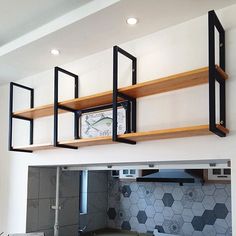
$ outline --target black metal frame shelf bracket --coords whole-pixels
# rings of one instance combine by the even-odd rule
[[[13,107],[14,105],[14,87],[17,87],[26,90],[30,91],[30,108],[33,108],[34,106],[34,89],[17,83],[11,82],[10,84],[10,88],[9,115],[9,139],[8,144],[9,142],[8,149],[10,151],[25,152],[29,153],[33,152],[30,150],[18,149],[13,147],[13,119],[19,119],[27,121],[31,122],[30,123],[30,129],[29,144],[32,145],[33,143],[33,136],[34,124],[33,119],[23,117],[19,115],[14,115]]]
[[[209,57],[209,130],[217,135],[225,138],[226,134],[217,128],[216,121],[216,95],[215,88],[216,90],[215,82],[219,82],[219,108],[220,116],[219,114],[220,122],[220,126],[226,127],[226,101],[225,80],[216,69],[216,65],[215,59],[216,61],[215,50],[215,28],[219,33],[219,65],[222,70],[225,71],[225,31],[216,14],[214,10],[208,12],[208,23]]]
[[[113,49],[113,99],[112,103],[113,113],[113,119],[112,136],[112,140],[116,142],[119,142],[131,144],[136,144],[136,142],[131,140],[120,138],[118,136],[117,126],[118,124],[117,116],[118,98],[122,98],[127,101],[128,101],[126,117],[126,133],[136,132],[136,98],[133,98],[125,94],[118,91],[118,55],[119,53],[125,56],[131,60],[132,62],[132,85],[135,85],[137,82],[137,61],[136,57],[135,57],[124,50],[117,46],[114,46]]]
[[[58,138],[58,116],[59,112],[58,111],[59,109],[74,113],[74,137],[75,139],[79,139],[79,122],[80,112],[71,108],[64,106],[59,104],[58,97],[59,91],[58,84],[59,77],[59,73],[62,73],[74,78],[74,96],[75,100],[79,96],[78,91],[78,87],[79,79],[78,75],[72,73],[66,70],[59,67],[55,67],[54,70],[54,136],[53,143],[55,147],[67,148],[72,149],[78,149],[78,147],[62,144],[59,143]]]

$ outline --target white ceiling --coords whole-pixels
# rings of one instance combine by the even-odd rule
[[[0,84],[32,75],[51,68],[89,55],[136,38],[149,34],[162,29],[191,19],[207,13],[208,10],[215,9],[219,9],[236,3],[236,0],[180,0],[176,1],[170,0],[97,0],[90,1],[86,0],[79,1],[73,0],[40,0],[40,8],[37,4],[38,12],[32,3],[30,7],[24,6],[31,2],[37,2],[32,0],[14,0],[5,2],[4,7],[0,9],[0,23],[5,22],[2,29],[0,25],[0,34],[3,35],[5,30],[7,36],[0,39],[7,44],[0,46]],[[21,13],[14,10],[10,15],[11,20],[9,26],[6,20],[2,14],[15,2],[15,8],[20,9]],[[135,27],[131,27],[126,24],[125,19],[130,16],[137,16],[140,22]],[[62,51],[61,56],[55,57],[51,56],[49,52],[53,47],[58,48]],[[41,27],[11,42],[6,42],[39,26]],[[21,22],[30,22],[33,23],[23,27],[24,23]],[[57,8],[57,14],[51,14]],[[60,15],[67,13],[64,17]],[[9,30],[11,27],[16,30]],[[70,10],[74,10],[68,13],[66,12]]]
[[[0,14],[0,46],[25,34],[43,25],[66,13],[87,3],[93,0],[6,0],[0,0],[0,7],[1,5]]]

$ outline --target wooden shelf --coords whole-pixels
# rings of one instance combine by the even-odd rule
[[[143,141],[157,140],[174,138],[178,138],[198,136],[209,135],[213,135],[213,134],[209,129],[209,125],[198,125],[200,126],[196,126],[177,128],[167,129],[141,132],[119,135],[120,138],[123,138],[131,140],[138,142]],[[60,144],[65,144],[78,147],[92,146],[108,144],[116,144],[116,142],[113,142],[111,136],[102,136],[104,137],[88,138],[80,139],[60,142]],[[38,145],[34,144],[36,145],[31,145],[23,147],[15,147],[19,149],[20,149],[36,151],[37,150],[42,150],[55,148],[54,146],[50,144]],[[229,130],[220,125],[217,125],[217,129],[218,128],[225,133],[229,133]]]
[[[161,93],[175,90],[204,84],[208,82],[208,74],[209,70],[208,67],[197,69],[186,72],[154,80],[141,83],[131,86],[124,87],[118,90],[121,92],[132,97],[137,98]],[[113,103],[112,102],[112,91],[105,92],[96,94],[75,99],[67,100],[58,104],[71,108],[79,110]],[[40,106],[35,108],[14,112],[14,114],[22,117],[35,119],[38,118],[53,115],[53,103],[48,105]],[[220,67],[216,66],[217,71],[221,74],[224,79],[228,78],[227,74],[223,71]],[[60,113],[65,112],[64,110],[60,110]]]

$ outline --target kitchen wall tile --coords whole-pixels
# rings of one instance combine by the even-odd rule
[[[39,194],[39,198],[55,198],[56,184],[56,168],[40,168],[40,181]]]
[[[106,171],[91,171],[89,172],[88,181],[88,192],[90,193],[103,192],[107,192],[108,188],[108,176]]]
[[[28,199],[38,199],[39,195],[39,187],[40,179],[39,181],[40,175],[40,169],[36,167],[29,167],[28,176]]]
[[[89,215],[91,213],[105,212],[107,210],[107,206],[108,200],[107,192],[102,192],[94,193],[92,192],[88,194],[88,211]]]
[[[114,220],[109,220],[109,226],[121,228],[128,224],[128,219],[130,216],[129,223],[132,231],[138,231],[139,233],[146,232],[152,233],[154,229],[159,229],[163,232],[176,235],[193,236],[216,235],[224,231],[223,235],[230,235],[231,221],[231,216],[230,212],[231,208],[231,200],[228,192],[230,192],[230,185],[221,185],[207,184],[202,186],[201,184],[184,184],[184,186],[179,186],[178,184],[154,183],[122,182],[118,185],[122,187],[115,193],[114,190],[112,193],[108,192],[108,205],[114,207],[114,211],[118,211],[117,216]],[[122,221],[122,217],[119,217],[119,212],[122,212],[124,208],[128,217]],[[121,188],[130,189],[130,193],[129,196],[123,196]],[[221,222],[224,227],[220,231],[219,226]],[[216,196],[218,194],[221,196]]]
[[[78,225],[76,224],[77,225],[72,225],[64,226],[60,227],[59,236],[74,236],[78,235]]]
[[[61,172],[60,181],[60,197],[78,197],[79,195],[79,172],[77,171],[63,171]]]
[[[37,198],[37,200],[33,200],[31,199],[27,201],[27,232],[31,232],[39,230],[38,229],[38,223],[39,207],[39,202]]]
[[[39,213],[38,224],[38,228],[39,230],[44,229],[48,229],[53,228],[55,216],[54,214],[55,214],[54,210],[50,207],[54,204],[53,203],[51,199],[39,199]]]
[[[79,198],[77,197],[73,197],[71,198],[61,198],[60,201],[60,205],[61,209],[59,212],[59,222],[60,226],[62,226],[78,224],[79,218]]]

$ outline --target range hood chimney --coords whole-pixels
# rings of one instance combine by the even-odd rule
[[[137,182],[169,182],[178,183],[181,185],[184,183],[202,183],[204,182],[203,177],[203,170],[195,170],[175,169],[162,169],[155,173],[153,173],[142,177],[136,178]]]

